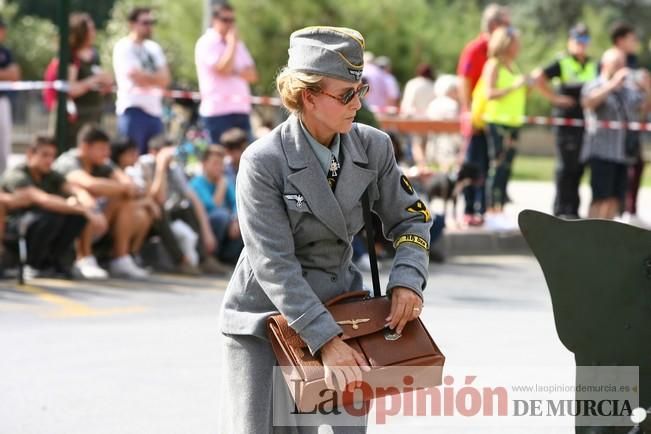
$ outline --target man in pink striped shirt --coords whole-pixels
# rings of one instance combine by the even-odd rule
[[[199,111],[212,144],[219,143],[221,134],[232,127],[243,128],[251,138],[251,129],[249,117],[251,110],[251,101],[250,84],[259,80],[254,61],[244,43],[239,39],[233,7],[226,2],[214,7],[212,14],[212,25],[198,40],[195,47],[195,60],[201,97],[201,102]]]

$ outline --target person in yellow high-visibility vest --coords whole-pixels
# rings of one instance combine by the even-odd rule
[[[483,86],[485,100],[482,111],[482,119],[486,124],[490,164],[487,185],[487,202],[488,208],[495,212],[501,212],[503,207],[507,200],[506,187],[511,174],[511,168],[516,152],[516,142],[519,128],[523,122],[527,92],[527,87],[530,83],[530,78],[522,74],[514,63],[519,51],[519,38],[518,33],[513,27],[503,27],[493,32],[489,41],[489,59],[484,67],[479,86]]]

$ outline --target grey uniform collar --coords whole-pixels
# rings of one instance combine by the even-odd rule
[[[340,161],[340,135],[336,134],[330,147],[328,148],[316,140],[307,129],[301,121],[300,123],[301,129],[325,174],[327,174],[332,158],[333,154],[338,161]]]
[[[301,128],[300,121],[295,115],[291,115],[282,127],[281,133],[282,137],[282,146],[286,156],[288,164],[292,169],[299,169],[308,167],[311,158],[316,158],[314,154],[310,149],[310,145]],[[345,153],[346,158],[362,166],[368,165],[368,158],[361,142],[354,131],[344,134],[340,134],[340,151]],[[354,124],[352,128],[357,128]]]

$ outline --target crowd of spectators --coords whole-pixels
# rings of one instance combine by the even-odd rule
[[[644,165],[640,133],[627,127],[632,122],[646,121],[651,93],[651,81],[648,70],[640,66],[638,60],[639,40],[634,28],[624,22],[615,22],[610,30],[611,47],[596,59],[590,56],[591,31],[581,22],[570,28],[566,50],[548,64],[529,72],[522,72],[518,66],[518,55],[522,49],[520,32],[512,26],[509,8],[492,3],[483,10],[480,34],[465,46],[460,55],[456,76],[445,74],[435,78],[430,65],[419,65],[415,78],[406,83],[400,110],[400,116],[444,121],[460,119],[461,134],[442,133],[410,136],[411,156],[420,177],[448,173],[456,179],[464,166],[471,165],[479,172],[479,177],[464,188],[465,210],[460,226],[483,226],[487,216],[501,216],[510,199],[508,189],[529,93],[535,89],[552,104],[554,116],[585,121],[585,126],[561,126],[554,129],[556,140],[556,195],[552,210],[556,216],[571,219],[579,218],[579,188],[585,167],[589,167],[592,196],[588,213],[583,217],[614,219],[640,225],[646,224],[636,216],[639,186]],[[377,69],[374,65],[369,71],[369,83],[377,74]],[[603,121],[615,121],[619,126],[605,126]]]
[[[146,279],[154,268],[189,274],[224,273],[236,262],[243,245],[238,222],[235,187],[240,155],[255,136],[251,123],[251,85],[259,79],[253,59],[237,31],[235,9],[226,2],[214,7],[209,27],[196,43],[195,60],[201,98],[197,111],[208,145],[201,150],[199,171],[190,171],[179,155],[179,143],[166,133],[162,118],[165,101],[162,95],[172,79],[164,51],[153,38],[156,21],[151,8],[137,7],[128,14],[129,32],[113,46],[112,72],[101,66],[95,45],[96,27],[88,13],[70,14],[70,51],[67,98],[68,134],[62,146],[47,135],[40,135],[28,146],[24,163],[7,169],[11,122],[8,98],[0,91],[0,235],[3,241],[3,264],[17,256],[21,237],[27,242],[26,273],[31,276],[55,274],[101,280],[112,276]],[[396,157],[413,186],[427,199],[455,200],[462,190],[466,206],[459,226],[482,226],[488,213],[501,213],[509,201],[508,187],[529,91],[536,89],[553,104],[555,115],[587,120],[586,128],[562,127],[556,130],[557,161],[555,214],[567,218],[578,218],[578,187],[586,164],[591,168],[592,201],[588,217],[615,218],[625,212],[634,215],[643,163],[639,133],[627,130],[603,128],[596,120],[631,122],[645,120],[651,86],[648,72],[637,64],[639,42],[633,28],[618,22],[611,31],[612,45],[598,62],[588,55],[590,30],[581,23],[571,28],[566,53],[528,74],[519,71],[517,58],[521,49],[519,31],[512,26],[508,8],[493,3],[484,10],[480,34],[461,52],[456,74],[437,74],[432,65],[420,63],[402,93],[388,57],[366,52],[363,81],[371,86],[356,120],[378,126],[376,116],[396,115],[406,118],[461,122],[460,133],[392,135]],[[0,19],[0,81],[20,80],[20,69],[3,43],[7,26]],[[118,119],[116,132],[101,129],[106,97],[116,87],[115,111]],[[365,268],[368,258],[362,238],[354,242],[358,264]],[[56,90],[43,92],[45,106],[55,114],[57,98]],[[439,239],[446,222],[445,210],[433,226],[432,241]],[[59,62],[55,57],[44,72],[46,80],[55,81]],[[391,250],[390,244],[377,243],[378,253]]]

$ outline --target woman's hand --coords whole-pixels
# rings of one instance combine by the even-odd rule
[[[362,380],[362,369],[366,372],[371,371],[364,358],[364,357],[337,336],[326,343],[321,349],[321,357],[325,370],[325,383],[328,388],[342,391],[349,385],[349,391],[360,385]]]
[[[415,292],[410,289],[402,287],[394,287],[391,292],[391,310],[390,314],[386,319],[390,328],[395,329],[400,335],[407,322],[418,318],[422,310],[422,300]]]

